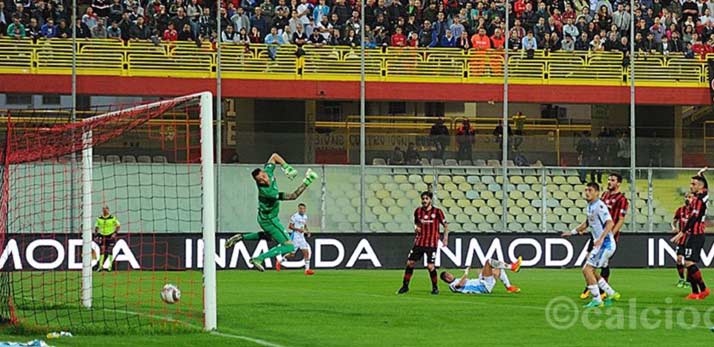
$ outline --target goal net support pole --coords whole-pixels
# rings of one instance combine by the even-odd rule
[[[92,131],[88,130],[83,133],[82,168],[82,204],[83,208],[82,225],[82,290],[81,294],[82,306],[88,309],[92,308],[92,292],[93,286],[92,269],[91,265],[92,259],[92,206]]]
[[[204,256],[203,280],[204,284],[204,330],[213,330],[217,329],[216,294],[215,236],[215,203],[214,161],[213,126],[213,95],[208,92],[200,93],[200,121],[201,141],[203,193],[202,198],[203,209],[202,213],[203,224]]]
[[[204,301],[204,329],[208,331],[217,329],[216,294],[215,239],[215,200],[213,128],[213,95],[209,92],[202,92],[172,99],[171,102],[180,102],[191,99],[199,98],[200,108],[201,156],[202,192],[202,236],[204,243],[203,279]],[[82,165],[82,199],[83,209],[82,232],[82,286],[81,299],[83,307],[92,308],[92,234],[93,230],[92,205],[92,131],[83,132]],[[83,122],[91,122],[100,118],[116,116],[122,112],[148,110],[159,106],[168,101],[160,101],[84,119]]]

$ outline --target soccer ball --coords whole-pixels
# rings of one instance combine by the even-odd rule
[[[165,284],[160,293],[161,298],[164,302],[168,304],[172,304],[176,303],[180,300],[181,292],[175,285],[171,284]]]

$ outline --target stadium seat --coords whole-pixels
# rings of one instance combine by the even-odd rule
[[[464,166],[473,166],[473,162],[470,160],[460,160],[459,163],[459,165]]]
[[[428,159],[424,158],[422,158],[419,163],[420,163],[421,166],[430,166],[430,163]]]
[[[474,166],[481,167],[486,167],[487,165],[486,161],[484,160],[479,159],[474,161]]]
[[[444,161],[444,165],[447,166],[458,166],[458,162],[454,159],[447,159]]]
[[[435,158],[430,160],[432,161],[430,162],[432,166],[442,166],[444,165],[444,161],[441,159],[437,159]]]
[[[527,184],[531,185],[536,184],[540,182],[539,178],[534,176],[525,176],[524,178],[524,182]]]
[[[106,162],[111,163],[118,163],[122,161],[118,155],[107,155],[105,159],[106,159]]]
[[[157,155],[152,157],[152,162],[155,163],[166,163],[168,162],[166,157],[162,155]]]
[[[508,224],[508,231],[511,232],[525,232],[521,223],[517,223],[513,222]]]
[[[466,183],[466,177],[459,175],[454,175],[452,178],[452,182],[459,185]]]
[[[123,155],[121,159],[122,162],[125,163],[136,163],[136,157],[132,155]]]
[[[487,175],[489,176],[481,176],[481,183],[488,185],[496,183],[495,179],[493,176]]]
[[[482,214],[478,213],[473,213],[475,214],[471,214],[470,217],[472,222],[478,224],[482,223],[485,221],[485,217]],[[466,213],[466,210],[465,211]]]
[[[524,182],[524,180],[522,176],[516,175],[512,175],[514,176],[509,176],[509,182],[516,185],[525,183]]]
[[[581,183],[580,178],[577,176],[569,176],[567,179],[567,183],[572,185],[575,186],[580,185]]]
[[[92,162],[95,163],[100,163],[104,161],[104,157],[100,155],[93,155],[92,158]]]
[[[501,185],[496,183],[492,183],[488,185],[488,190],[492,192],[502,191],[501,190]]]
[[[442,184],[443,185],[449,183],[451,183],[452,178],[448,175],[439,175],[437,179],[438,183]]]
[[[487,162],[487,166],[496,168],[500,167],[500,162],[497,160],[488,160]]]
[[[372,165],[381,166],[386,166],[387,164],[385,160],[386,159],[380,158],[374,158],[372,164]]]
[[[151,163],[151,157],[146,155],[140,155],[139,157],[138,155],[136,159],[138,163]]]

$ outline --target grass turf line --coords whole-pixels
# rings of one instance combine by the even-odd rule
[[[319,271],[314,277],[306,277],[299,271],[257,273],[248,271],[222,271],[218,273],[218,308],[219,334],[185,332],[179,335],[150,335],[142,334],[117,336],[105,335],[92,336],[82,335],[69,339],[50,340],[55,346],[194,346],[198,345],[225,346],[260,346],[253,342],[232,337],[239,336],[283,346],[442,346],[484,345],[541,346],[591,346],[595,344],[644,346],[686,342],[692,345],[711,345],[714,337],[704,322],[699,322],[694,330],[683,330],[674,324],[672,329],[629,329],[629,321],[652,309],[671,310],[673,319],[684,309],[702,314],[712,307],[713,298],[700,302],[690,302],[682,300],[689,290],[674,287],[677,278],[675,269],[612,269],[612,285],[623,294],[623,300],[614,306],[622,310],[626,329],[606,329],[590,330],[579,323],[567,330],[558,330],[550,326],[545,319],[546,305],[553,298],[561,296],[572,298],[578,308],[585,303],[577,298],[584,285],[579,270],[547,270],[526,268],[519,274],[510,274],[512,282],[522,288],[521,294],[507,294],[499,282],[492,295],[462,295],[450,293],[445,284],[439,283],[443,294],[436,296],[429,295],[430,285],[427,270],[417,270],[412,281],[411,292],[402,297],[394,294],[401,283],[401,271],[377,270]],[[0,333],[0,340],[26,341],[42,335],[26,336],[9,335]],[[606,321],[618,318],[607,310],[602,310],[599,320]],[[714,271],[704,269],[704,278],[714,285]],[[631,307],[628,299],[637,299],[636,307]]]

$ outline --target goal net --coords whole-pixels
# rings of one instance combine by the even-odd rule
[[[9,114],[4,116],[0,175],[0,319],[21,328],[35,331],[64,330],[93,333],[169,329],[215,329],[215,246],[212,95],[206,92],[142,105],[116,107],[108,112],[83,115],[75,122],[68,122],[67,117],[44,113],[25,116]],[[180,289],[180,299],[172,305],[164,302],[160,294],[165,284],[172,284]],[[118,223],[118,232],[108,236],[116,224],[107,216],[97,223],[105,207]]]

